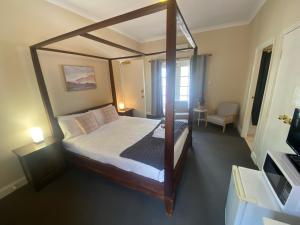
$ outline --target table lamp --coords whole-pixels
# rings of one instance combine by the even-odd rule
[[[44,137],[42,129],[38,127],[32,127],[34,128],[30,128],[30,131],[32,139],[34,143],[39,143],[43,141],[44,141]]]

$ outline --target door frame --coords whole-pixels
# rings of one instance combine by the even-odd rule
[[[282,52],[284,36],[293,31],[300,28],[300,20],[292,25],[287,28],[282,30],[282,32],[280,32],[278,40],[276,42],[276,55],[274,55],[274,68],[272,68],[272,72],[271,73],[272,79],[270,90],[268,90],[270,94],[268,95],[270,99],[269,99],[267,108],[266,117],[263,122],[263,126],[260,129],[259,136],[257,136],[259,140],[256,140],[255,147],[254,151],[252,151],[251,157],[259,168],[262,168],[263,163],[265,159],[266,153],[267,152],[263,149],[268,146],[265,146],[266,129],[267,128],[269,123],[270,123],[268,119],[267,121],[267,115],[268,117],[271,107],[271,105],[274,101],[274,92],[278,89],[279,83],[277,79],[279,75],[279,70]]]
[[[256,48],[255,53],[253,65],[251,71],[250,82],[249,89],[247,95],[247,101],[245,110],[245,114],[242,125],[241,137],[246,138],[248,133],[251,116],[251,112],[253,107],[253,101],[252,97],[255,93],[259,71],[261,63],[261,59],[262,55],[264,49],[269,46],[272,45],[272,54],[268,73],[267,78],[267,80],[264,93],[260,114],[256,132],[254,139],[254,144],[255,142],[256,136],[258,130],[259,130],[261,118],[263,114],[266,98],[266,92],[269,87],[270,80],[271,69],[273,65],[273,56],[274,50],[275,38],[273,38],[261,44]]]

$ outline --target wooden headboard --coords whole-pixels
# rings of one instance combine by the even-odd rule
[[[57,116],[55,119],[55,125],[53,124],[55,126],[51,126],[54,128],[56,129],[53,129],[53,135],[61,140],[64,138],[63,132],[62,131],[58,123]],[[114,105],[115,107],[117,106],[113,104],[115,103],[105,103],[107,104],[100,105],[78,111],[72,112],[67,114],[61,115],[64,116],[74,114],[83,113],[88,112],[88,111],[104,107],[108,105]]]

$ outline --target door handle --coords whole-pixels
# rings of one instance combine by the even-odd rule
[[[291,124],[292,120],[290,116],[289,118],[289,116],[284,114],[285,115],[280,115],[279,114],[278,119],[283,121],[283,123],[287,124]]]

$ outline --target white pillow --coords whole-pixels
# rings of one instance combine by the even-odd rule
[[[78,136],[84,134],[81,129],[78,125],[75,119],[80,116],[84,115],[84,113],[79,113],[81,114],[75,114],[64,116],[59,116],[58,118],[58,122],[61,128],[65,138],[66,139]]]
[[[98,108],[100,109],[91,110],[90,112],[92,112],[95,117],[97,122],[99,125],[100,126],[104,125],[105,123],[105,118],[104,114],[102,110],[102,108]]]
[[[117,112],[115,107],[112,105],[108,105],[108,106],[101,108],[104,115],[105,121],[105,123],[108,123],[119,119],[119,116]]]
[[[75,120],[78,125],[85,134],[91,133],[93,131],[99,128],[99,125],[93,113],[91,112],[89,112],[81,116],[77,117],[75,117]]]
[[[115,108],[112,104],[93,110],[90,111],[95,115],[97,121],[100,127],[101,126],[105,124],[113,121],[119,119],[118,113],[117,112]]]

